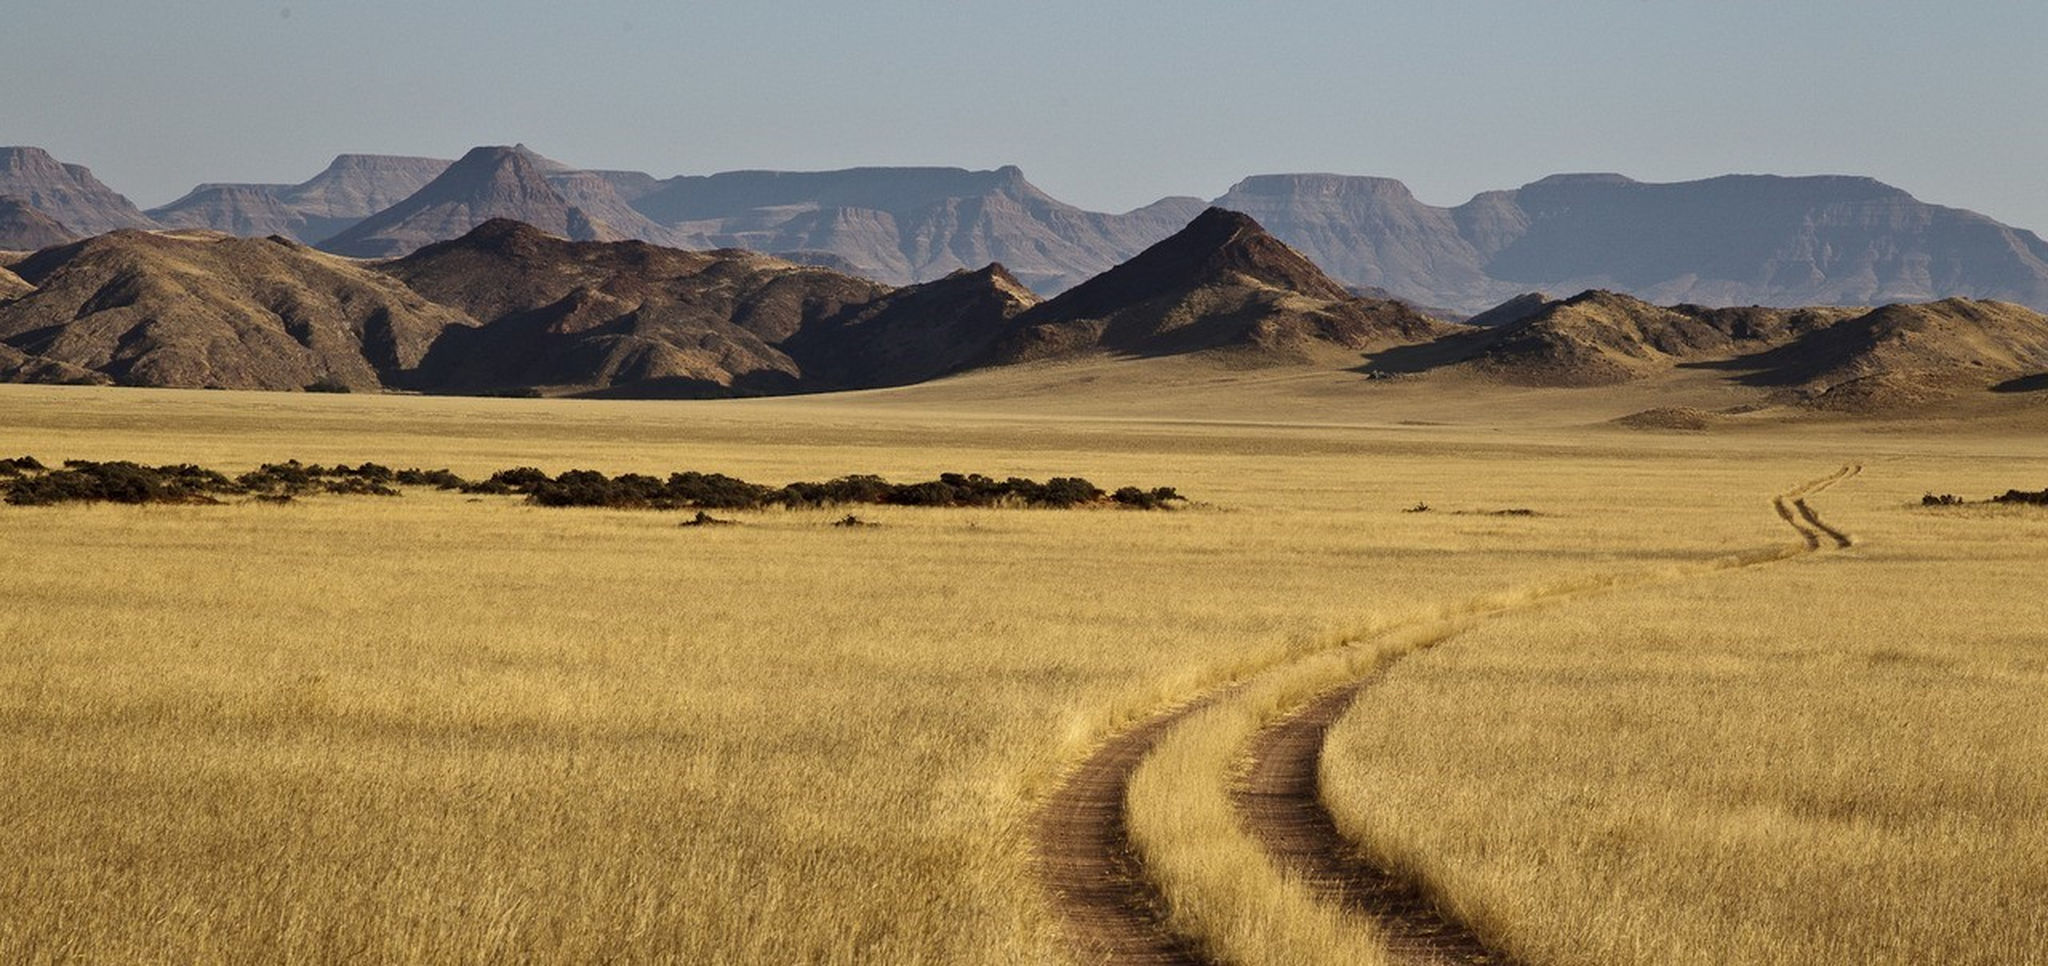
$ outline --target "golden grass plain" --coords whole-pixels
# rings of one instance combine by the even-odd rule
[[[770,482],[868,471],[904,479],[954,470],[1179,487],[1201,505],[1175,513],[875,509],[879,529],[834,530],[827,512],[744,513],[742,527],[683,531],[672,514],[543,509],[417,490],[397,499],[323,497],[285,506],[0,508],[0,548],[11,595],[0,629],[0,955],[11,961],[329,961],[1052,962],[1069,956],[1027,843],[1032,810],[1068,765],[1117,725],[1240,676],[1293,665],[1393,621],[1531,587],[1687,566],[1788,543],[1769,496],[1855,459],[1867,473],[1818,502],[1867,543],[1841,558],[1647,587],[1477,626],[1395,670],[1415,674],[1526,622],[1615,608],[1603,622],[1614,668],[1664,660],[1679,680],[1730,660],[1667,645],[1795,605],[1806,616],[1882,594],[1907,611],[1948,584],[1865,585],[1865,560],[1892,551],[1961,582],[2020,580],[2046,553],[2038,540],[2012,542],[1996,565],[1973,553],[1982,512],[1929,514],[1907,505],[1929,488],[1980,496],[2048,476],[2024,420],[1960,434],[1953,425],[1775,424],[1705,435],[1633,433],[1601,425],[1632,399],[1534,392],[1492,402],[1444,392],[1357,393],[1355,377],[1122,364],[1035,371],[852,396],[699,403],[479,400],[0,387],[0,448],[44,457],[191,461],[232,470],[282,458],[450,467],[718,471]],[[1539,766],[1479,754],[1507,723],[1472,713],[1449,675],[1397,708],[1376,688],[1346,723],[1326,790],[1335,811],[1392,781],[1409,807],[1436,794],[1479,803],[1453,821],[1418,805],[1393,822],[1379,809],[1351,826],[1474,910],[1498,908],[1501,881],[1516,901],[1570,907],[1517,873],[1467,881],[1412,858],[1491,850],[1485,818]],[[1699,935],[1678,891],[1544,918],[1510,905],[1515,949],[1545,950],[1560,928]],[[2039,759],[1973,758],[1981,795],[2010,811],[2039,805]],[[1969,626],[1986,649],[2040,646],[2017,602]],[[1662,699],[1635,706],[1677,743],[1713,709]],[[1898,865],[1876,888],[1925,902],[1918,876],[1970,874],[1954,861]],[[1569,734],[1577,763],[1622,752],[1638,731],[1590,727]],[[1773,647],[1831,653],[1843,632],[1787,618]],[[1791,873],[1754,849],[1711,882],[1777,882]],[[1923,948],[2019,941],[1952,909],[1956,932]],[[1495,718],[1515,716],[1513,667],[1483,675]],[[1285,885],[1272,871],[1232,865],[1253,903]],[[1415,742],[1389,744],[1373,714],[1411,715]],[[1874,927],[1840,916],[1798,926],[1833,936]],[[1934,896],[1983,896],[2012,881],[1986,872],[1978,887]],[[1475,789],[1483,765],[1514,779]],[[1912,702],[1927,729],[1951,720]],[[1745,736],[1777,741],[1765,716]]]

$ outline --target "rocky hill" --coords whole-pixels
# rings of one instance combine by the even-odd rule
[[[45,150],[33,147],[0,147],[0,196],[11,196],[72,232],[94,234],[122,228],[156,227],[155,223],[121,195],[100,182],[84,166],[60,163]]]
[[[289,242],[218,236],[196,237],[123,230],[44,250],[13,266],[34,291],[0,305],[0,343],[28,358],[29,378],[75,381],[86,370],[120,384],[171,387],[295,390],[315,386],[369,390],[410,385],[410,375],[445,329],[474,324],[459,311],[437,305],[386,276]]]
[[[1019,315],[989,361],[1010,362],[1102,350],[1129,355],[1158,355],[1223,349],[1292,358],[1321,347],[1356,349],[1392,342],[1416,342],[1444,335],[1452,329],[1401,303],[1358,298],[1244,214],[1211,207],[1176,234],[1101,275]]]
[[[23,199],[12,196],[0,196],[0,250],[30,251],[74,240],[77,236],[59,222],[33,207]]]
[[[580,242],[551,236],[525,224],[500,219],[488,222],[455,241],[435,244],[382,268],[427,298],[464,311],[484,324],[439,344],[425,366],[430,381],[445,391],[496,391],[530,386],[573,391],[612,390],[635,395],[695,396],[793,391],[803,385],[805,371],[777,345],[805,327],[881,297],[890,289],[876,283],[743,251],[689,252],[638,242]]]
[[[2048,370],[2048,317],[2016,304],[1950,298],[1934,303],[1889,305],[1848,318],[1773,351],[1740,361],[1752,385],[1795,387],[1810,405],[1846,410],[1895,410],[1919,406],[1971,391],[2032,385]]]
[[[938,280],[905,287],[802,328],[781,347],[799,363],[809,379],[837,388],[863,388],[916,383],[952,373],[987,358],[1013,319],[1041,302],[1040,298],[999,263],[974,271],[963,269]]]
[[[1519,320],[1489,328],[1463,339],[1470,349],[1454,360],[1517,385],[1598,386],[1638,380],[1660,374],[1682,363],[1729,359],[1779,346],[1857,314],[1854,309],[1711,309],[1693,305],[1659,306],[1619,293],[1597,290],[1544,304]]]

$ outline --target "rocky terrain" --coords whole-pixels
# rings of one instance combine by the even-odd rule
[[[1431,344],[1391,354],[1411,360],[1410,370],[1463,369],[1517,386],[1594,387],[1654,379],[1685,367],[1720,372],[1736,383],[1771,390],[1758,399],[1855,412],[1894,411],[1984,390],[2027,391],[2048,367],[2048,317],[2011,303],[1957,299],[1875,308],[1706,308],[1696,305],[1658,306],[1618,293],[1596,290],[1546,304],[1519,320],[1489,328],[1465,330]]]
[[[1218,349],[1243,350],[1277,358],[1305,358],[1321,346],[1356,349],[1393,342],[1418,342],[1444,335],[1450,328],[1401,303],[1356,297],[1244,214],[1211,207],[1181,231],[1109,271],[1019,315],[997,348],[993,361],[1014,362],[1095,350],[1131,355],[1163,355]]]
[[[477,329],[454,334],[434,348],[425,366],[427,380],[439,391],[503,391],[527,388],[606,390],[629,395],[697,396],[794,391],[803,387],[806,373],[779,345],[801,329],[888,294],[886,285],[737,250],[694,253],[636,241],[580,242],[547,235],[528,225],[502,219],[488,222],[455,241],[435,244],[383,268],[419,293],[479,321]]]
[[[1327,174],[1272,174],[1244,178],[1213,204],[1248,214],[1357,294],[1398,299],[1438,316],[1474,315],[1533,288],[1561,293],[1603,288],[1662,304],[1861,305],[1958,297],[2005,300],[2048,310],[2048,241],[1972,212],[1933,205],[1868,178],[1735,176],[1653,185],[1610,174],[1556,175],[1511,190],[1484,192],[1455,207],[1431,206],[1391,179]],[[744,171],[659,178],[642,172],[583,170],[516,146],[473,150],[457,184],[439,180],[451,163],[429,158],[343,155],[317,177],[298,185],[207,185],[145,216],[82,171],[27,147],[0,154],[0,188],[78,235],[157,223],[255,236],[275,234],[362,257],[394,257],[462,234],[493,217],[515,218],[574,239],[633,239],[686,248],[742,247],[899,286],[997,262],[1042,296],[1062,293],[1174,233],[1205,206],[1198,198],[1169,198],[1121,215],[1088,211],[1059,201],[1031,184],[1019,169],[863,168],[817,172]],[[527,170],[509,170],[506,154],[524,157]]]
[[[625,206],[602,178],[577,176],[565,181],[568,194],[546,175],[545,160],[518,146],[475,148],[413,195],[320,243],[324,250],[357,257],[384,258],[404,255],[438,241],[456,238],[494,218],[516,219],[548,232],[576,240],[617,240],[664,232]],[[591,207],[576,204],[568,195],[572,193]]]
[[[74,240],[77,236],[62,224],[15,196],[0,196],[0,250],[29,251]]]
[[[204,184],[170,204],[150,210],[150,216],[164,225],[207,229],[252,237],[278,235],[314,245],[413,195],[445,170],[451,162],[441,159],[344,153],[311,179],[295,185],[249,184]]]
[[[514,148],[465,159],[436,180],[445,207],[419,206],[417,217],[467,217],[499,200],[552,205],[564,230],[551,232],[501,217],[392,261],[358,262],[277,238],[247,239],[210,231],[116,231],[14,257],[0,273],[0,380],[186,387],[689,397],[791,393],[902,385],[981,368],[1076,358],[1205,355],[1233,368],[1310,365],[1421,379],[1451,373],[1512,386],[1591,388],[1683,378],[1745,388],[1757,402],[1852,412],[1892,411],[1974,393],[2030,393],[2048,384],[2048,318],[2017,304],[1963,299],[1870,308],[1669,307],[1598,288],[1560,301],[1524,294],[1464,325],[1442,322],[1399,300],[1359,296],[1245,214],[1210,208],[1164,241],[1047,301],[998,262],[903,287],[741,249],[683,250],[640,241],[565,237],[591,224],[548,183],[537,160]]]
[[[1196,198],[1170,198],[1126,214],[1093,213],[1056,200],[1028,182],[1019,168],[1005,167],[989,172],[950,168],[868,168],[816,173],[746,172],[672,178],[633,204],[695,245],[745,247],[806,261],[818,260],[897,285],[934,278],[999,260],[1018,278],[1040,292],[1060,291],[1087,279],[1176,231],[1204,207]]]
[[[72,233],[95,234],[122,228],[159,227],[125,197],[97,180],[85,166],[62,163],[38,147],[0,147],[0,196],[10,196]]]
[[[445,328],[474,324],[462,312],[432,303],[393,278],[289,242],[216,235],[188,237],[124,229],[39,252],[12,267],[35,290],[0,304],[0,343],[28,358],[0,360],[13,371],[10,378],[68,382],[95,379],[127,385],[280,390],[315,388],[366,390],[403,386]]]

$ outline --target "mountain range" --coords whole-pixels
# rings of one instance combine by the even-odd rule
[[[1441,378],[1460,386],[1604,387],[1700,374],[1768,403],[1857,412],[1912,410],[1985,391],[2030,392],[2048,384],[2048,318],[2014,303],[1959,299],[1867,309],[1663,306],[1604,289],[1556,300],[1524,295],[1491,313],[1487,327],[1436,320],[1401,301],[1357,295],[1245,214],[1211,207],[1165,239],[1063,294],[1045,300],[998,263],[902,287],[741,249],[683,250],[636,240],[574,239],[501,217],[398,258],[373,263],[323,252],[279,236],[251,240],[213,231],[122,229],[0,260],[0,380],[210,388],[677,397],[777,394],[902,385],[977,369],[1102,357],[1201,356],[1232,369],[1302,366],[1359,371],[1361,386],[1379,378]],[[499,170],[530,171],[534,163],[516,155]]]
[[[902,286],[997,262],[1037,293],[1053,296],[1086,281],[1176,231],[1208,205],[1195,198],[1168,198],[1128,213],[1091,212],[1059,201],[1032,185],[1018,169],[868,168],[803,173],[751,171],[661,179],[639,172],[581,170],[516,146],[477,148],[458,161],[347,154],[301,185],[206,185],[145,215],[78,166],[61,164],[34,148],[0,149],[0,191],[74,236],[123,227],[197,227],[248,236],[273,234],[358,257],[390,258],[460,235],[495,216],[516,219],[577,240],[639,239],[681,248],[744,248]],[[1397,180],[1325,174],[1283,174],[1246,177],[1212,204],[1250,215],[1345,286],[1462,316],[1480,312],[1518,294],[1608,289],[1656,302],[1716,305],[1859,305],[1956,297],[2000,299],[2048,310],[2048,241],[1973,212],[1933,205],[1869,178],[1737,175],[1675,184],[1646,184],[1617,175],[1558,175],[1447,208],[1423,204]],[[0,249],[32,250],[52,237],[47,223],[24,231],[0,209]]]

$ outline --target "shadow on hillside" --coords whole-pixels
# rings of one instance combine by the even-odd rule
[[[1476,357],[1499,336],[1499,331],[1490,329],[1453,334],[1430,342],[1395,347],[1366,355],[1365,362],[1349,371],[1367,375],[1378,373],[1393,374],[1416,374],[1468,361]]]
[[[1993,386],[1991,391],[1999,393],[2025,393],[2048,390],[2048,372],[2011,379]]]

